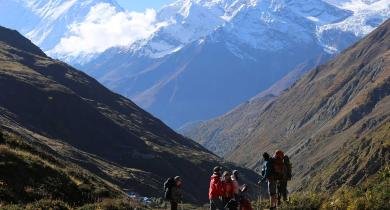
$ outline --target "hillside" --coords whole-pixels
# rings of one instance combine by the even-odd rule
[[[294,179],[292,183],[292,190],[306,190],[311,189],[317,191],[335,189],[344,184],[353,185],[359,184],[369,176],[374,174],[388,163],[389,159],[390,142],[390,108],[390,19],[376,30],[329,62],[314,69],[279,96],[264,95],[242,105],[223,116],[210,121],[198,124],[186,131],[191,137],[205,145],[211,150],[223,155],[228,159],[255,169],[261,164],[261,154],[266,151],[271,152],[278,148],[285,150],[292,158],[294,167]],[[222,145],[217,150],[214,145]],[[232,151],[225,154],[220,151]]]
[[[112,184],[69,161],[46,145],[31,138],[29,139],[14,133],[10,130],[1,130],[0,137],[0,209],[4,204],[11,203],[26,204],[45,199],[60,200],[66,204],[74,206],[80,206],[89,203],[93,203],[105,198],[121,198],[125,195],[118,186]]]
[[[186,200],[190,202],[202,202],[207,200],[207,191],[210,172],[215,165],[223,165],[227,167],[236,167],[226,163],[196,143],[176,133],[160,121],[141,109],[129,100],[119,95],[113,93],[85,74],[62,62],[49,58],[37,47],[18,33],[5,28],[0,28],[0,87],[1,91],[0,100],[0,122],[2,127],[31,141],[38,142],[45,145],[66,159],[124,189],[128,193],[137,193],[141,195],[160,197],[162,182],[167,177],[175,175],[181,175],[186,183],[184,188]],[[249,180],[255,180],[255,173],[245,169],[240,168]]]
[[[240,144],[240,140],[254,129],[258,123],[258,119],[260,115],[284,90],[288,88],[308,71],[307,67],[313,64],[304,64],[299,66],[269,88],[242,104],[235,108],[231,111],[223,115],[210,120],[191,123],[186,124],[179,129],[179,132],[186,136],[191,137],[214,153],[222,157],[230,153]]]

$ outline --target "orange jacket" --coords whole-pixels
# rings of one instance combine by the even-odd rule
[[[233,181],[229,180],[230,181],[224,181],[223,184],[223,197],[226,198],[233,198],[235,193],[234,192],[235,187]]]

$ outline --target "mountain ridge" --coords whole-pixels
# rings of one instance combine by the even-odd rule
[[[244,0],[237,1],[227,0],[221,1],[195,0],[189,1],[179,0],[156,11],[148,11],[138,15],[148,18],[151,28],[144,29],[149,33],[135,40],[126,40],[127,45],[117,42],[112,47],[102,52],[92,52],[83,45],[77,53],[67,52],[63,56],[58,48],[53,55],[54,50],[44,49],[47,53],[63,60],[69,61],[97,79],[110,89],[131,99],[172,127],[179,128],[185,123],[213,118],[229,110],[263,90],[268,88],[291,71],[305,63],[315,64],[319,56],[325,61],[359,39],[390,16],[390,10],[385,0],[378,0],[371,2],[362,2],[355,0],[348,2],[335,2],[319,0],[301,0],[297,1],[283,0],[272,1]],[[81,1],[73,0],[71,10],[80,11],[80,16],[72,17],[70,30],[55,36],[64,40],[59,48],[65,43],[72,46],[85,38],[83,27],[101,26],[108,27],[102,18],[93,22],[97,11],[104,12],[104,17],[126,17],[125,22],[133,18],[130,12],[125,11],[114,1],[97,0],[81,6]],[[200,58],[199,54],[201,49],[214,52],[216,57],[212,61],[212,56]],[[295,58],[286,61],[286,66],[274,61],[287,58]],[[226,68],[223,65],[224,60],[236,60]],[[199,96],[192,99],[183,96],[189,92]],[[302,55],[310,49],[309,58],[300,58],[296,55]],[[235,75],[242,74],[243,78],[250,78],[247,83]],[[45,6],[45,0],[40,0],[38,5]],[[89,37],[88,41],[96,41],[95,37]],[[209,109],[201,107],[209,102]],[[194,88],[190,90],[187,84],[193,84]],[[46,5],[49,13],[54,13]],[[100,50],[102,46],[93,46]],[[221,104],[216,101],[227,101]],[[275,59],[270,59],[268,53]],[[122,40],[121,36],[115,39]],[[199,81],[204,78],[208,81]],[[229,91],[232,96],[227,96]],[[314,67],[309,65],[307,69]],[[230,87],[236,84],[236,88]]]
[[[359,42],[355,44],[330,61],[313,69],[290,87],[278,96],[264,95],[242,105],[225,115],[205,123],[192,126],[186,131],[191,137],[229,160],[237,162],[254,169],[261,166],[261,153],[266,151],[271,152],[277,149],[283,149],[291,157],[295,169],[292,190],[312,189],[316,191],[323,190],[335,189],[344,184],[355,186],[384,167],[389,160],[388,133],[389,116],[390,74],[389,62],[390,20],[387,21]],[[215,145],[222,147],[216,150]],[[220,151],[231,151],[225,154]],[[233,145],[232,149],[227,145]]]
[[[193,202],[202,202],[207,200],[206,192],[210,172],[215,165],[222,165],[228,168],[238,168],[249,177],[248,182],[252,184],[257,175],[249,170],[225,162],[208,151],[197,143],[176,133],[156,118],[141,109],[129,100],[108,90],[94,79],[64,63],[52,59],[41,53],[35,54],[37,48],[19,34],[4,28],[0,28],[0,34],[14,33],[12,43],[27,43],[28,48],[19,49],[14,46],[9,45],[7,40],[0,39],[0,87],[2,91],[0,97],[1,125],[14,133],[47,145],[53,150],[66,157],[71,161],[86,168],[123,188],[144,195],[159,197],[163,180],[167,177],[180,174],[188,182],[184,189],[186,200]],[[29,46],[34,48],[29,52]]]
[[[330,51],[323,45],[327,35],[340,41],[340,49],[348,46],[359,38],[339,34],[335,35],[317,32],[318,28],[323,25],[336,23],[350,17],[353,13],[322,1],[311,1],[307,4],[303,1],[218,1],[214,2],[202,1],[187,1],[188,5],[179,1],[171,5],[163,8],[160,13],[168,13],[162,17],[178,13],[173,18],[177,21],[163,27],[148,39],[128,48],[116,48],[108,50],[88,64],[80,67],[110,88],[132,99],[138,104],[163,120],[172,127],[179,128],[184,124],[189,122],[206,120],[220,115],[268,88],[275,82],[287,75],[291,71],[306,63],[308,70],[334,56],[336,51]],[[192,32],[201,22],[192,16],[210,9],[210,15],[217,15],[217,19],[225,16],[225,12],[233,14],[221,21],[210,21],[197,32]],[[188,99],[185,94],[195,96]],[[209,52],[213,52],[206,56],[201,57]],[[202,18],[209,17],[202,14]],[[153,53],[161,55],[156,57]],[[280,59],[286,62],[280,63]],[[180,38],[182,33],[184,38]]]

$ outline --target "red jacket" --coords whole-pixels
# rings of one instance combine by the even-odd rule
[[[220,176],[213,174],[211,177],[209,189],[209,198],[210,200],[215,199],[223,195],[223,185],[221,179],[220,181]]]
[[[223,197],[226,198],[233,198],[235,193],[234,192],[235,187],[233,181],[224,181],[223,184]]]

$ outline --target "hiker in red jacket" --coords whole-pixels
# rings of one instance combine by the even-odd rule
[[[225,209],[232,210],[238,209],[237,208],[237,203],[235,199],[234,186],[234,184],[231,178],[231,173],[227,171],[226,170],[223,174],[223,182],[222,180],[223,186],[223,193],[222,198],[223,204]]]
[[[223,195],[223,184],[221,180],[221,167],[218,167],[218,166],[213,169],[213,174],[211,177],[209,189],[209,190],[210,210],[224,210],[224,207],[221,198]]]

